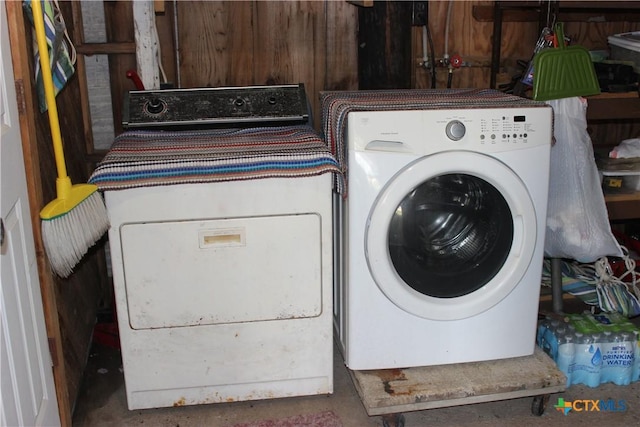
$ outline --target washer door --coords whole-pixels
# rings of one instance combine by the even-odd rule
[[[535,209],[529,193],[515,172],[497,159],[478,153],[456,151],[440,153],[418,159],[398,172],[381,191],[371,210],[365,234],[365,251],[370,272],[378,287],[398,307],[417,316],[435,320],[455,320],[474,316],[496,305],[517,286],[528,268],[535,248],[537,230]]]

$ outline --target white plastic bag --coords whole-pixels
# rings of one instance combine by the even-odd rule
[[[640,157],[640,138],[634,138],[630,139],[624,140],[609,153],[609,158],[636,158]]]
[[[570,258],[584,263],[593,262],[604,256],[623,256],[622,251],[611,231],[603,193],[594,157],[592,143],[587,131],[586,112],[587,104],[585,99],[577,97],[546,101],[554,109],[554,131],[555,143],[551,149],[550,178],[545,247],[545,256],[555,258]]]

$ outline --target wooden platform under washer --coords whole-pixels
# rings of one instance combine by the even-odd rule
[[[564,391],[566,387],[566,378],[548,355],[537,347],[532,356],[499,360],[447,365],[384,370],[350,371],[353,381],[369,416],[406,412],[534,396],[547,395]]]

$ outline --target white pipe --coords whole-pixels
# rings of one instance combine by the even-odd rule
[[[136,58],[138,66],[138,73],[146,89],[155,89],[159,88],[159,83],[158,50],[158,42],[153,35],[153,28],[155,21],[155,15],[152,1],[137,1],[133,2],[133,9],[134,27],[136,47]]]
[[[448,3],[448,7],[447,12],[445,28],[445,36],[444,55],[444,59],[447,60],[449,59],[448,43],[449,39],[450,20],[453,3],[454,2],[450,0]]]
[[[156,53],[158,66],[159,68],[163,83],[167,83],[167,77],[163,65],[162,60],[161,45],[158,34],[155,14],[154,12],[152,20],[152,25],[153,35],[155,38],[157,45],[157,49]]]
[[[422,60],[423,60],[422,64],[424,68],[428,68],[429,66],[428,52],[427,41],[427,27],[425,24],[422,28],[422,38],[423,56]]]
[[[173,0],[174,14],[174,36],[176,63],[176,87],[181,89],[181,82],[180,61],[180,51],[179,42],[178,19],[178,11],[177,0]]]

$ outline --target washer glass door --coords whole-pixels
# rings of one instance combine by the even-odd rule
[[[422,294],[434,297],[445,298],[458,297],[475,291],[487,284],[502,267],[511,249],[513,234],[512,214],[506,201],[495,187],[479,177],[467,174],[445,174],[428,179],[406,195],[391,218],[388,235],[388,249],[392,264],[405,283]]]
[[[485,311],[499,302],[515,288],[526,271],[534,251],[537,233],[535,211],[528,191],[515,172],[499,160],[479,153],[461,152],[446,152],[424,157],[408,165],[394,176],[382,190],[371,210],[365,238],[365,249],[370,271],[377,285],[387,297],[404,310],[421,317],[439,320],[451,320],[469,317]]]

